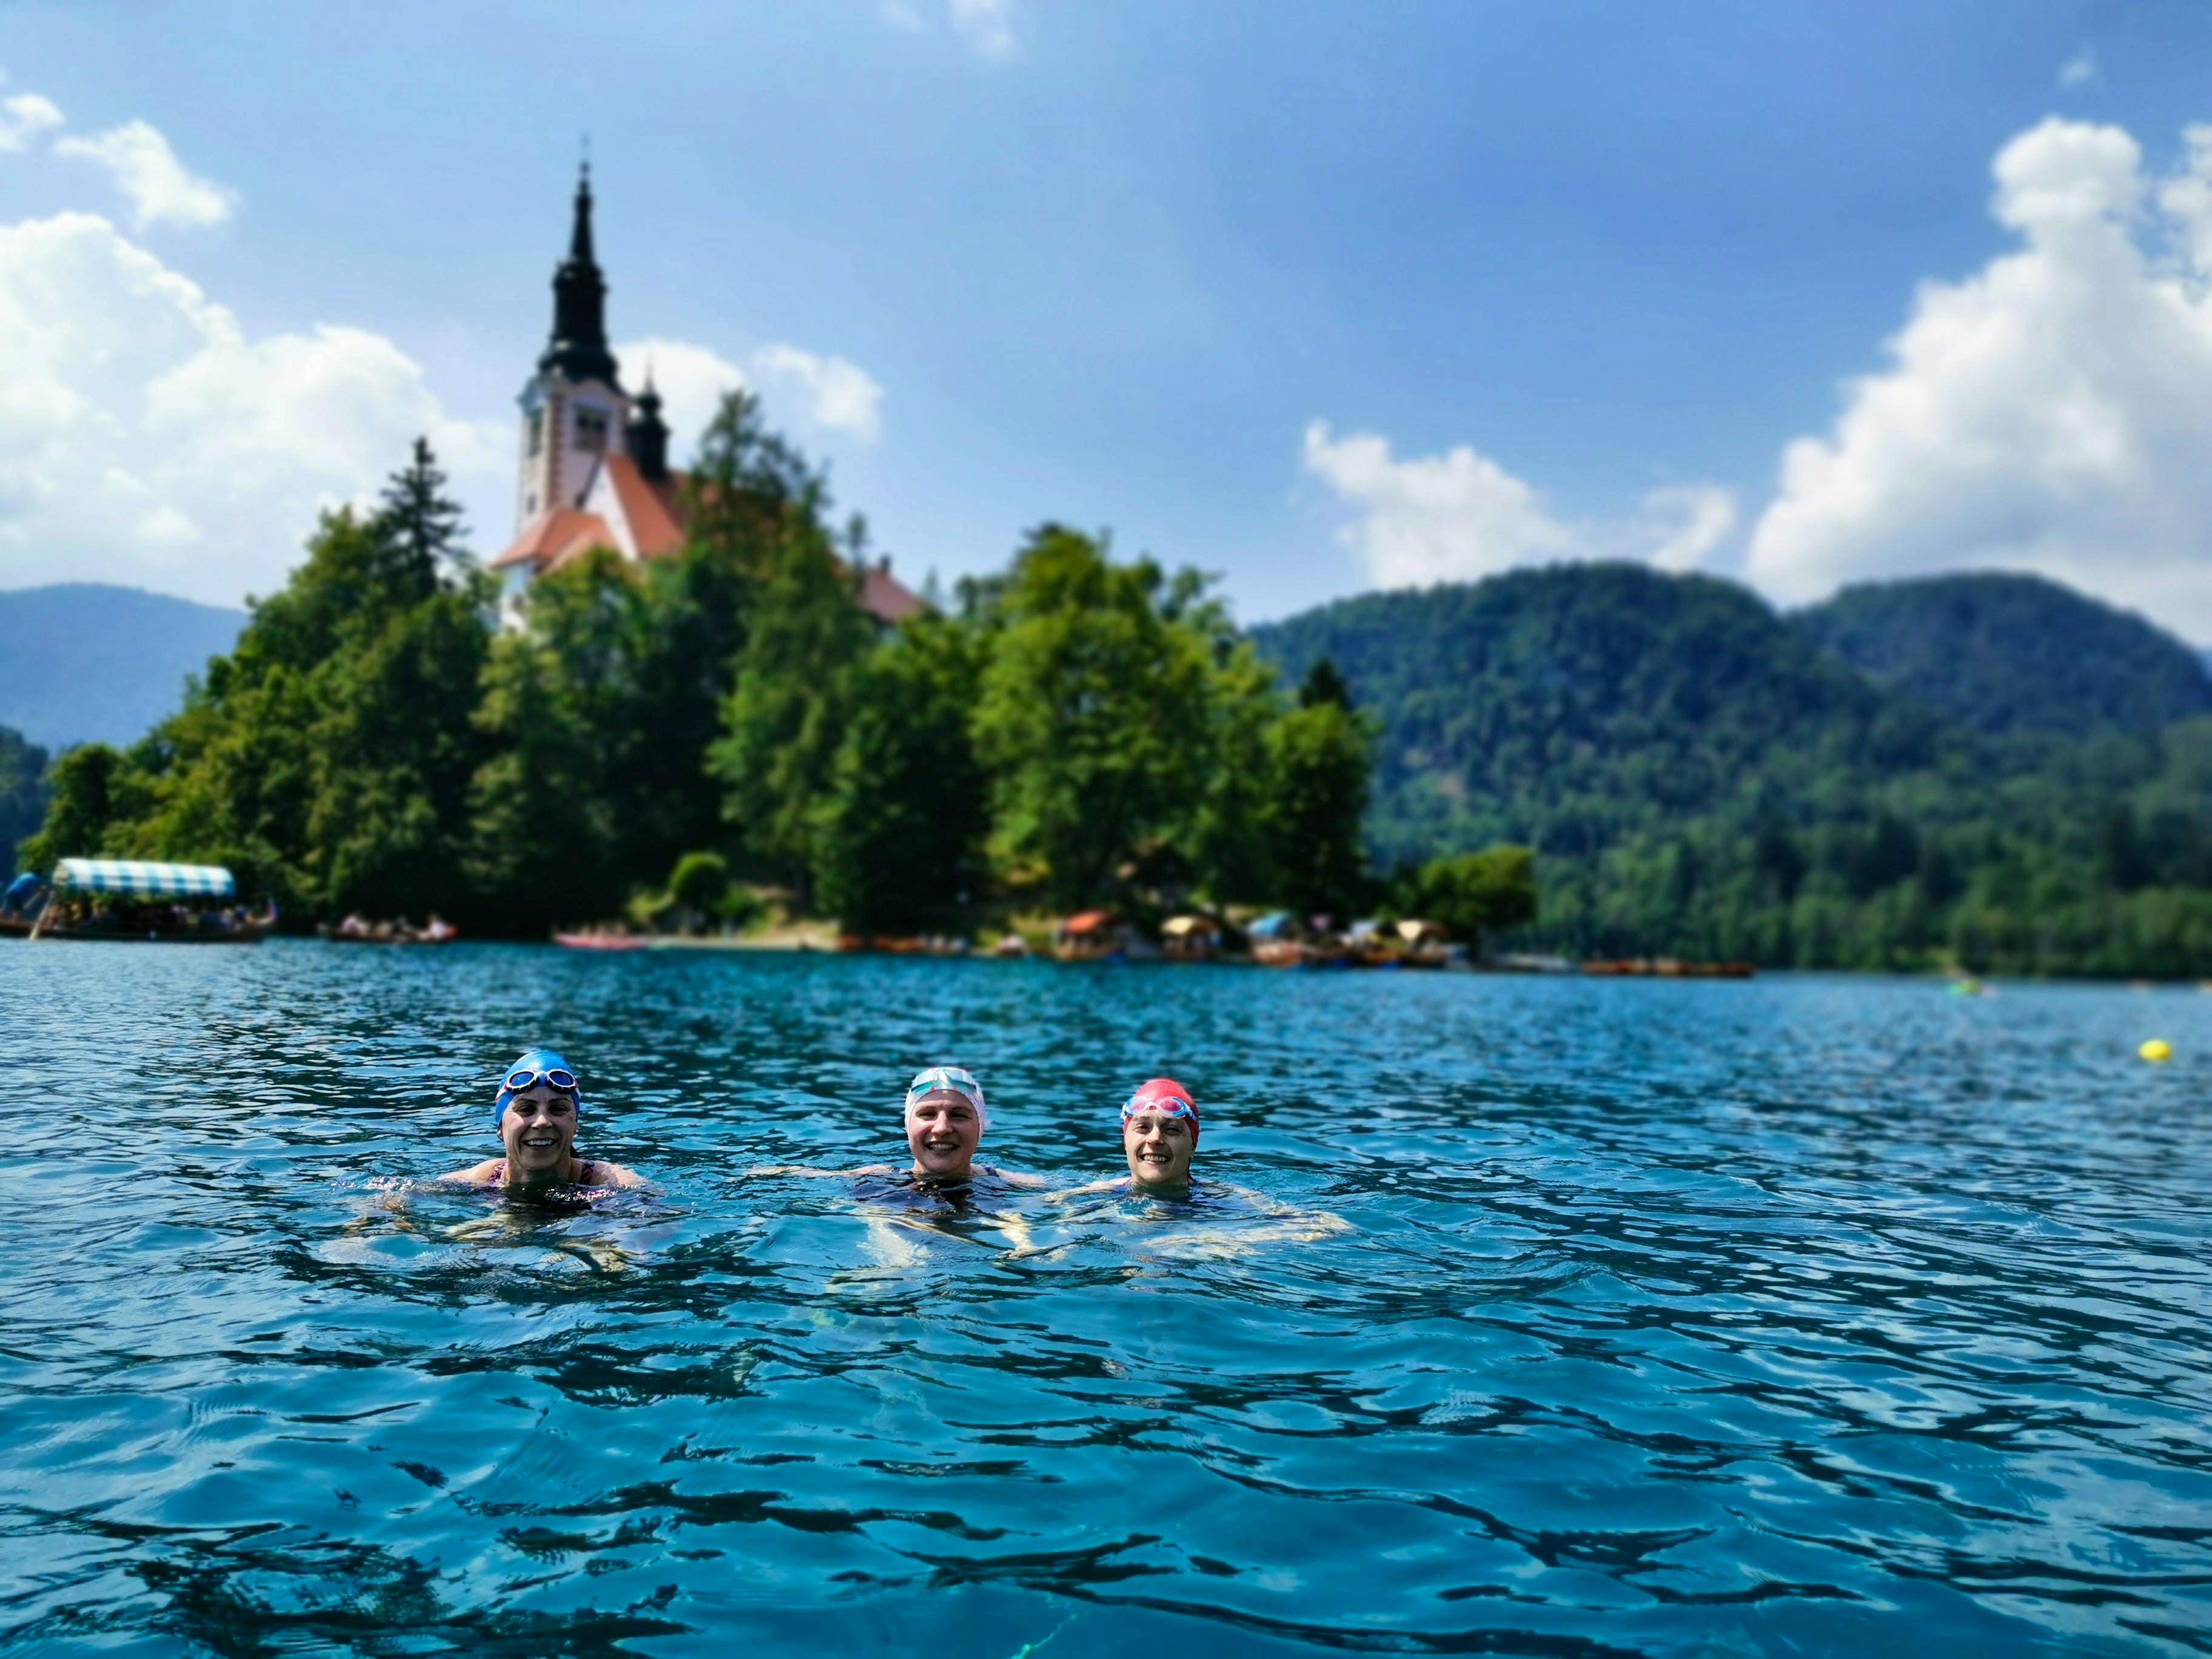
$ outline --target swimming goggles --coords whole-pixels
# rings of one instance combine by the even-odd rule
[[[554,1067],[541,1071],[525,1068],[511,1072],[503,1079],[502,1090],[508,1094],[520,1093],[536,1086],[541,1082],[556,1090],[574,1093],[578,1091],[578,1081],[574,1073],[564,1068]]]
[[[1195,1121],[1198,1115],[1196,1108],[1188,1098],[1163,1090],[1156,1091],[1149,1087],[1140,1090],[1124,1104],[1121,1114],[1124,1121],[1141,1112],[1149,1111],[1169,1116],[1180,1117]]]

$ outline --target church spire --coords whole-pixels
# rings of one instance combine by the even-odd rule
[[[655,388],[648,364],[643,389],[625,434],[625,448],[636,462],[641,477],[650,482],[659,483],[668,477],[667,453],[669,430],[661,416],[662,401]]]
[[[571,240],[568,255],[556,269],[552,283],[555,299],[553,329],[548,346],[538,362],[541,370],[557,373],[571,381],[599,380],[619,390],[617,362],[607,345],[605,325],[605,281],[596,261],[593,244],[589,164],[583,164],[574,198]]]

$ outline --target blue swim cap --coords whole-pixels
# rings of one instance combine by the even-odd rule
[[[513,1098],[514,1091],[507,1087],[507,1080],[519,1072],[544,1073],[560,1071],[574,1075],[573,1070],[558,1051],[542,1047],[526,1049],[502,1072],[495,1098],[495,1127]],[[572,1086],[569,1091],[574,1106],[580,1112],[582,1104],[580,1088]]]

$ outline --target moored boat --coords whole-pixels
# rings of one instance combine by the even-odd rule
[[[258,914],[237,901],[236,879],[225,867],[133,860],[69,858],[59,860],[49,879],[25,894],[19,884],[9,890],[11,910],[0,917],[0,936],[86,941],[227,945],[258,945],[274,927],[277,917],[273,902]]]

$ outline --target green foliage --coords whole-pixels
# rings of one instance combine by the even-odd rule
[[[1538,916],[1539,899],[1534,854],[1527,848],[1501,844],[1479,851],[1438,858],[1423,866],[1401,882],[1396,907],[1407,915],[1439,923],[1451,937],[1474,948],[1489,935],[1526,927]]]
[[[728,860],[714,852],[692,852],[680,857],[670,876],[667,890],[669,896],[678,905],[702,914],[716,911],[727,895],[731,884]]]
[[[911,620],[860,665],[853,690],[853,709],[835,754],[818,827],[816,897],[851,931],[865,933],[909,933],[946,924],[985,884],[982,844],[988,828],[985,780],[969,731],[984,640],[975,630],[944,619],[926,617]]]
[[[1062,526],[1047,526],[1032,533],[987,614],[992,637],[974,721],[977,752],[990,778],[993,855],[1002,874],[1016,885],[1040,885],[1059,905],[1076,908],[1106,897],[1118,869],[1134,861],[1147,842],[1187,835],[1205,787],[1213,641],[1198,607],[1199,581],[1188,573],[1171,580],[1152,561],[1114,565],[1099,542]]]
[[[48,875],[62,857],[99,856],[107,853],[117,816],[116,786],[125,757],[111,745],[90,743],[70,750],[53,764],[49,781],[50,797],[40,830],[21,841],[16,850],[20,867]]]
[[[46,817],[49,794],[47,779],[48,757],[46,750],[30,743],[13,729],[0,726],[0,884],[3,884],[21,866],[16,861],[17,843],[35,832]]]
[[[2200,895],[2212,887],[2212,717],[2136,728],[2197,696],[2185,674],[2142,709],[2112,696],[2087,736],[2014,728],[1984,737],[1865,679],[1741,588],[1636,568],[1578,567],[1514,574],[1473,586],[1352,599],[1257,632],[1264,649],[1295,672],[1328,656],[1380,732],[1370,842],[1395,864],[1501,840],[1535,847],[1546,870],[1543,919],[1516,931],[1520,943],[1584,956],[1685,955],[1809,967],[1920,969],[1954,961],[1984,972],[2205,974],[2212,957],[2187,956]],[[1987,666],[1976,698],[2027,684],[2059,649],[2067,606],[2049,607],[2010,669]],[[2081,638],[2107,684],[2124,684],[2138,657],[2142,624],[2087,606],[2101,621]],[[2203,679],[2183,647],[2151,634],[2152,659]],[[1914,671],[1935,675],[1938,652]]]
[[[1348,690],[1326,657],[1316,661],[1301,688],[1297,707],[1280,714],[1267,728],[1265,775],[1270,788],[1263,815],[1273,893],[1277,901],[1300,913],[1349,916],[1366,908],[1372,884],[1367,870],[1363,826],[1368,805],[1373,742],[1369,723],[1349,707]]]
[[[2003,573],[1979,573],[1852,586],[1790,619],[1799,631],[1853,665],[1872,681],[1978,733],[2045,732],[2079,735],[2108,728],[2149,733],[2175,720],[2212,712],[2212,684],[2196,653],[2137,617],[2105,605],[2042,578]]]
[[[811,520],[786,525],[768,537],[729,694],[723,702],[720,735],[707,749],[707,772],[721,785],[724,813],[748,850],[803,886],[821,862],[820,838],[832,789],[835,761],[852,708],[856,671],[872,642],[875,624],[857,604],[858,544],[842,562]]]

